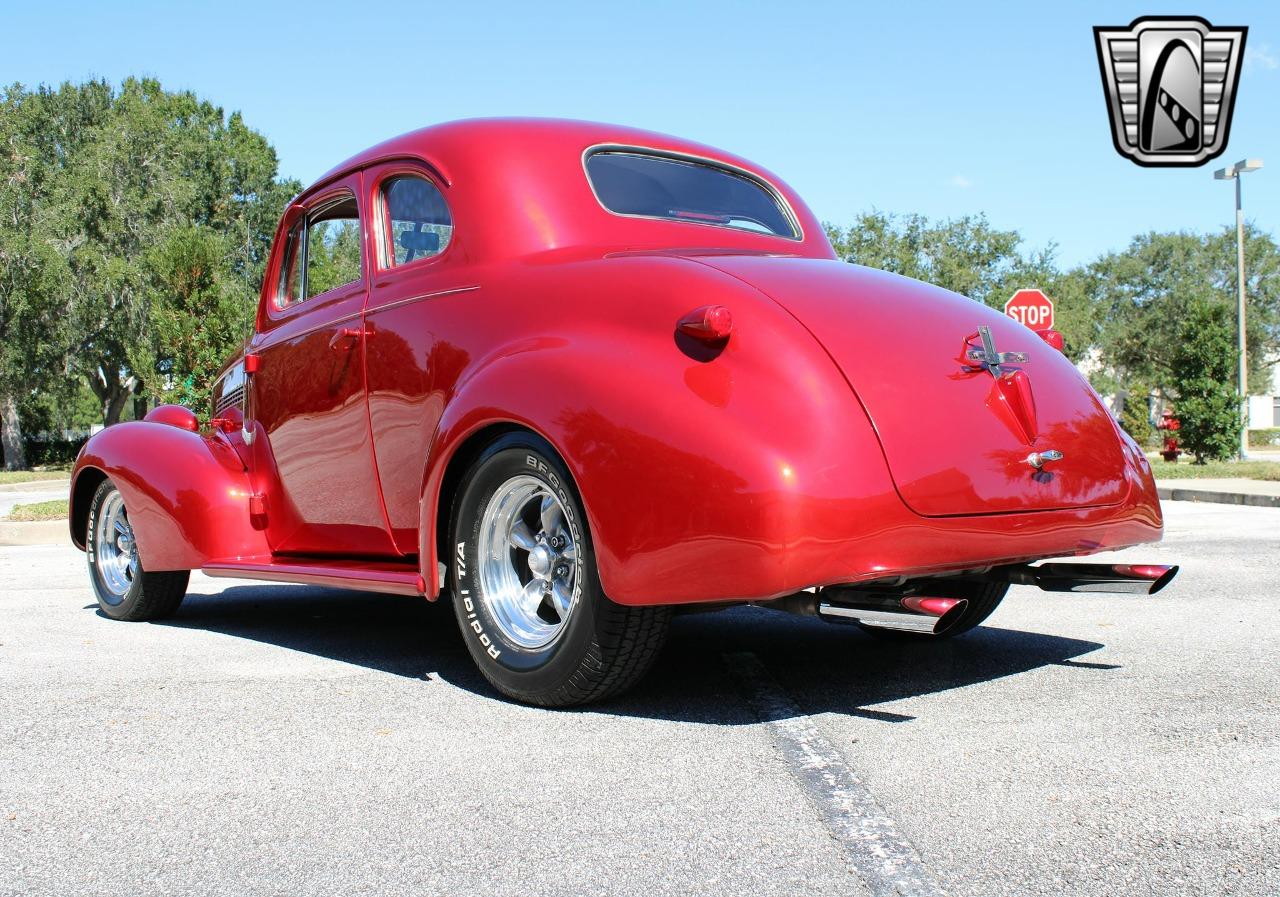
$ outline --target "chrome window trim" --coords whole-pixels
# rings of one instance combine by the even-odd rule
[[[785,196],[771,183],[759,175],[738,166],[715,159],[694,154],[637,145],[605,143],[589,146],[583,152],[581,161],[584,177],[598,205],[607,213],[619,217],[661,221],[712,227],[769,238],[783,239],[794,242],[803,242],[806,238],[803,227]],[[600,198],[586,165],[592,155],[614,153],[648,156],[710,167],[744,179],[762,188],[784,214],[793,231],[792,236],[688,219],[617,212],[607,207]]]
[[[364,222],[360,212],[359,200],[355,193],[348,188],[342,187],[335,191],[333,196],[312,208],[305,208],[293,227],[301,226],[301,236],[297,251],[302,254],[302,263],[300,273],[302,297],[296,300],[282,299],[279,281],[276,286],[276,294],[273,303],[277,311],[282,311],[300,306],[326,293],[365,281],[365,255]],[[333,287],[323,293],[308,297],[309,253],[310,231],[313,219],[334,206],[348,200],[356,202],[357,208],[356,222],[360,233],[360,275],[356,279]],[[282,259],[281,274],[287,280],[287,259]]]

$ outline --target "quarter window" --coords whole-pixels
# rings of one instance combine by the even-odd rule
[[[389,178],[382,187],[382,201],[386,217],[384,240],[384,259],[387,267],[394,267],[441,254],[450,242],[453,229],[451,215],[442,195],[435,185],[425,178],[413,174]]]
[[[310,212],[288,234],[276,303],[281,306],[297,303],[361,279],[361,230],[355,196],[347,194]]]

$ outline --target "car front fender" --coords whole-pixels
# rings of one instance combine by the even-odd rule
[[[264,534],[252,527],[248,509],[249,481],[242,462],[230,445],[216,436],[205,435],[162,423],[142,421],[116,424],[92,436],[79,454],[72,477],[69,523],[73,542],[84,550],[89,504],[101,478],[109,477],[122,494],[143,567],[150,571],[195,569],[212,559],[269,554]]]

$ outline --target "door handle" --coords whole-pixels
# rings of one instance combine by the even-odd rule
[[[351,350],[364,332],[362,328],[344,328],[334,333],[329,342],[330,348],[336,351],[344,351]]]

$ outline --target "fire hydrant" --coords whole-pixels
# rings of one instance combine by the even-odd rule
[[[1176,462],[1181,452],[1178,443],[1177,432],[1180,428],[1180,421],[1174,416],[1171,409],[1167,408],[1162,411],[1161,419],[1157,424],[1157,428],[1166,432],[1161,453],[1166,462]]]

